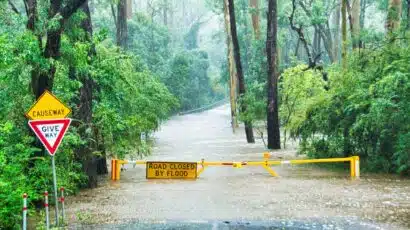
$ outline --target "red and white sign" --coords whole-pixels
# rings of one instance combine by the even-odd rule
[[[64,119],[44,120],[33,120],[28,122],[29,125],[34,132],[48,151],[50,155],[54,155],[58,148],[71,122],[71,119],[65,118]]]

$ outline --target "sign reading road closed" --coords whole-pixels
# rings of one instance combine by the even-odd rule
[[[55,119],[64,118],[68,116],[71,112],[71,109],[64,104],[50,92],[46,90],[39,98],[34,105],[30,108],[28,112],[26,112],[26,117],[30,120],[40,120]]]
[[[146,162],[146,178],[149,179],[197,179],[197,162]]]

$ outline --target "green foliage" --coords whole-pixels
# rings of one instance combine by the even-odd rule
[[[77,150],[84,145],[97,142],[102,143],[106,153],[96,151],[91,154],[107,156],[114,155],[119,156],[145,154],[150,152],[150,143],[140,139],[141,133],[151,133],[157,129],[162,121],[166,120],[177,105],[177,100],[162,82],[158,74],[164,71],[167,67],[158,68],[150,71],[149,66],[167,65],[166,55],[168,51],[159,52],[156,47],[168,43],[166,31],[160,29],[153,35],[164,34],[163,43],[151,44],[156,49],[150,51],[148,46],[144,55],[138,56],[121,51],[106,38],[107,30],[102,30],[95,34],[94,41],[90,42],[88,34],[79,27],[85,17],[85,13],[76,13],[70,20],[66,21],[64,31],[61,38],[61,58],[57,60],[45,59],[38,40],[38,34],[43,34],[46,29],[57,29],[56,18],[47,21],[47,7],[42,0],[39,4],[39,20],[35,34],[24,30],[25,21],[14,15],[5,18],[2,13],[7,10],[0,6],[0,20],[8,22],[0,27],[0,101],[0,173],[0,229],[18,228],[21,221],[22,193],[29,194],[29,210],[34,210],[34,205],[42,201],[42,195],[45,190],[52,191],[52,174],[50,158],[46,152],[38,153],[41,149],[35,148],[39,144],[28,126],[24,113],[35,100],[31,86],[32,71],[44,73],[48,72],[52,63],[56,68],[53,86],[53,93],[72,108],[74,114],[78,111],[79,91],[86,80],[93,79],[93,119],[90,127],[99,129],[100,134],[94,139],[93,129],[89,128],[82,135],[76,124],[70,127],[56,155],[58,186],[64,186],[68,195],[76,193],[80,187],[86,184],[88,177],[84,174],[83,163],[79,158]],[[145,48],[149,44],[139,44],[142,40],[135,41],[135,49]],[[155,60],[147,60],[152,53],[159,53]],[[95,56],[90,56],[90,51],[95,47],[96,52]],[[146,34],[151,30],[148,26],[144,28]],[[130,29],[141,29],[136,25]],[[139,19],[135,22],[139,23],[144,19]],[[72,123],[82,123],[77,120]]]
[[[184,40],[185,48],[188,50],[197,49],[198,47],[198,33],[202,23],[203,22],[197,21],[195,22],[194,22],[187,34],[184,36]]]
[[[128,154],[135,153],[135,149],[141,145],[140,138],[141,133],[156,130],[159,126],[160,122],[164,120],[168,117],[170,112],[177,104],[176,99],[170,93],[166,87],[141,64],[139,58],[116,52],[117,47],[106,47],[100,44],[97,48],[97,56],[93,66],[94,70],[93,74],[100,88],[99,96],[100,101],[95,108],[95,115],[96,123],[102,132],[106,146],[108,151],[120,157]]]
[[[129,51],[135,55],[141,57],[141,61],[148,66],[149,70],[159,75],[163,75],[166,70],[166,65],[171,56],[171,51],[169,45],[171,40],[170,35],[167,29],[161,25],[155,23],[145,15],[140,13],[136,13],[132,20],[129,20],[128,27],[129,41]]]
[[[286,133],[288,130],[291,137],[295,137],[300,133],[302,124],[307,118],[306,116],[308,108],[314,103],[316,103],[325,97],[325,88],[324,90],[325,83],[322,79],[320,72],[311,69],[307,69],[307,65],[299,65],[295,67],[287,69],[281,74],[281,79],[279,83],[280,93],[280,114],[281,122]],[[316,100],[311,100],[313,98]]]
[[[297,104],[308,102],[308,106],[298,132],[303,139],[302,152],[306,153],[313,157],[330,157],[354,155],[359,155],[363,160],[367,169],[373,171],[397,172],[403,174],[409,174],[409,158],[410,150],[409,146],[410,118],[410,75],[408,71],[410,62],[409,48],[396,45],[385,45],[382,49],[351,54],[349,58],[349,68],[342,71],[338,65],[329,69],[330,90],[323,94],[306,98]]]
[[[220,99],[223,95],[215,93],[212,87],[210,79],[208,75],[209,62],[207,52],[193,50],[191,51],[182,51],[174,56],[170,64],[169,71],[165,78],[163,80],[165,84],[173,95],[177,97],[179,101],[181,110],[188,110],[201,107],[201,106],[212,103],[216,99]]]

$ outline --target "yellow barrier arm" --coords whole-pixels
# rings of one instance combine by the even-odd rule
[[[274,165],[293,164],[299,164],[320,163],[343,162],[350,162],[350,176],[353,178],[359,178],[360,174],[360,160],[358,156],[354,156],[345,158],[338,158],[316,159],[311,159],[283,160],[269,160],[270,155],[268,153],[264,153],[264,161],[236,162],[207,162],[203,159],[199,162],[196,163],[202,167],[197,171],[197,177],[204,171],[206,167],[211,166],[231,166],[237,168],[242,168],[242,166],[261,166],[271,174],[272,176],[277,177],[278,175],[270,166]],[[130,162],[125,160],[111,159],[111,180],[119,180],[121,171],[121,165],[130,163],[135,164],[146,164],[146,161],[134,161]]]

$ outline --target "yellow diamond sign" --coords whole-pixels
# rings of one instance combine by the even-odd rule
[[[71,109],[64,104],[50,92],[46,90],[40,97],[32,107],[26,112],[25,116],[31,120],[39,120],[58,119],[67,117],[71,112]]]

